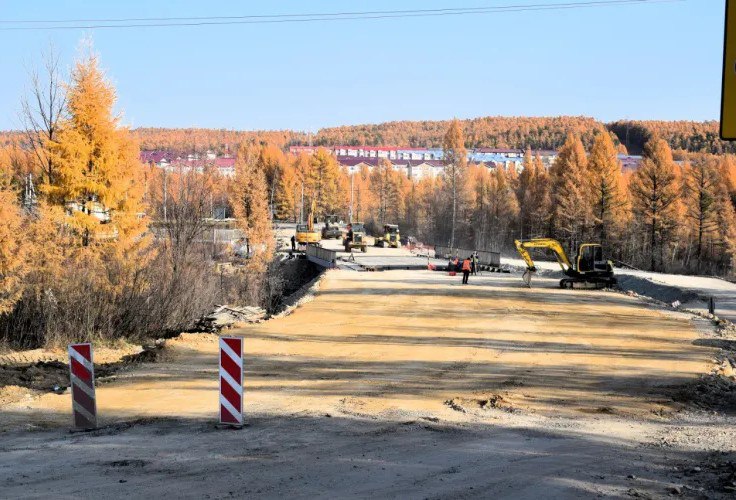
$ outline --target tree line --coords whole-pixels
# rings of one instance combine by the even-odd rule
[[[467,147],[510,148],[522,149],[527,148],[553,150],[560,148],[570,133],[578,135],[586,148],[591,148],[596,133],[607,130],[611,133],[617,152],[638,155],[643,153],[645,144],[653,137],[665,139],[678,159],[685,153],[706,153],[715,154],[736,153],[736,144],[720,140],[717,121],[617,121],[604,124],[591,117],[483,117],[460,121]],[[183,155],[212,151],[219,155],[235,154],[239,144],[248,142],[267,143],[282,149],[292,145],[322,145],[440,147],[451,120],[435,121],[400,121],[372,124],[323,128],[315,134],[291,130],[269,131],[244,131],[221,129],[175,128],[137,128],[130,132],[143,150],[163,150]],[[0,132],[0,145],[7,145],[22,136],[23,132]]]

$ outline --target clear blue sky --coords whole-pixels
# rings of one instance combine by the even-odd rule
[[[41,53],[52,43],[68,69],[73,61],[81,39],[90,34],[106,71],[116,86],[125,124],[140,126],[315,130],[324,126],[403,120],[462,118],[495,115],[517,116],[584,115],[604,119],[717,119],[719,114],[724,0],[686,0],[681,2],[610,6],[575,10],[331,22],[105,30],[37,31],[0,31],[0,129],[18,128],[19,102],[28,84],[28,68],[39,66]],[[39,1],[0,0],[0,20],[68,19],[271,14],[558,3],[562,0],[414,0],[237,2],[190,0],[173,2],[133,0],[112,2],[91,0]]]

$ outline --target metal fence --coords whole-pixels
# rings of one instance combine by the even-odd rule
[[[469,257],[473,252],[477,252],[479,265],[497,268],[500,267],[500,252],[485,251],[456,248],[452,249],[450,247],[435,245],[435,257],[438,258],[449,259],[456,256],[460,258]]]
[[[337,251],[330,250],[316,245],[307,245],[306,250],[306,255],[311,261],[324,266],[325,267],[334,267],[337,259]]]
[[[244,233],[238,229],[231,229],[211,227],[202,230],[194,241],[198,243],[217,244],[232,244],[241,239],[244,238]],[[156,239],[166,239],[169,235],[165,227],[159,226],[154,226],[149,229]]]

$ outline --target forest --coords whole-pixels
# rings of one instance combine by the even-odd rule
[[[646,142],[654,136],[665,139],[678,159],[689,153],[706,153],[715,154],[736,153],[736,144],[720,140],[717,121],[696,122],[692,121],[619,121],[604,124],[590,117],[484,117],[460,121],[467,148],[505,148],[555,150],[561,147],[569,133],[578,135],[586,148],[591,148],[596,132],[609,130],[617,152],[638,155],[643,153]],[[269,144],[284,149],[289,146],[314,144],[324,146],[348,145],[425,147],[441,147],[444,135],[452,120],[438,121],[400,121],[369,125],[356,125],[320,129],[316,134],[290,130],[272,131],[243,131],[220,129],[174,128],[137,128],[130,132],[142,150],[165,150],[185,154],[210,150],[218,154],[234,154],[238,144],[250,141]],[[8,145],[24,134],[17,132],[0,132],[0,144]]]

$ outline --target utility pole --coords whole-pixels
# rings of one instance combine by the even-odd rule
[[[302,180],[301,187],[301,197],[300,218],[300,222],[303,223],[304,221],[304,216],[303,218],[304,212],[304,183]]]
[[[275,191],[276,179],[276,175],[274,175],[272,182],[270,193],[270,200],[269,207],[271,215],[271,218],[274,219],[275,217],[274,199]]]
[[[350,198],[350,202],[349,213],[348,222],[352,222],[353,218],[353,208],[354,192],[353,194],[354,186],[354,173],[351,173],[350,178],[351,183]]]
[[[164,221],[166,224],[167,220],[167,170],[165,166],[164,168],[164,176],[163,182],[164,180],[164,187],[163,185],[164,190],[163,197],[164,198],[163,203],[163,211]]]

